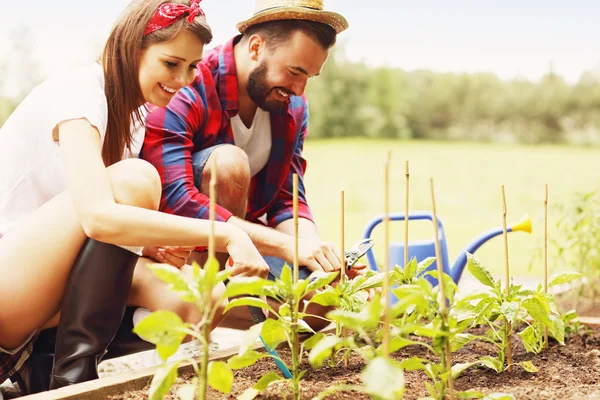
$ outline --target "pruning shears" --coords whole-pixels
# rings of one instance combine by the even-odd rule
[[[374,246],[373,239],[368,238],[362,240],[358,242],[352,247],[348,250],[345,251],[345,256],[347,264],[347,269],[351,269],[358,260],[363,256]]]
[[[368,238],[360,241],[344,252],[348,269],[350,269],[368,250],[372,248],[374,244],[371,238]],[[276,350],[269,348],[265,343],[261,334],[260,338],[267,352],[273,356],[276,364],[284,376],[289,379],[292,378],[292,374],[283,362],[276,351]],[[260,307],[249,306],[249,310],[252,318],[255,324],[259,324],[265,322],[267,318]]]

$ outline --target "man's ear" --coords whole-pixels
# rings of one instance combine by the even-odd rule
[[[250,58],[254,61],[258,61],[259,57],[260,57],[261,53],[265,51],[266,46],[264,38],[257,34],[253,34],[248,40],[248,51]]]

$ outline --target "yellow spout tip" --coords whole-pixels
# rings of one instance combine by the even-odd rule
[[[526,213],[521,219],[521,220],[512,226],[512,231],[514,232],[519,231],[526,232],[530,234],[532,233],[532,224],[531,219]]]

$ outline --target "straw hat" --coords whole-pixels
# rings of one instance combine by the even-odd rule
[[[253,25],[265,22],[279,20],[306,20],[324,23],[334,28],[337,34],[348,28],[348,22],[344,17],[337,13],[324,10],[323,0],[256,0],[256,5],[254,15],[250,18],[237,24],[238,30],[242,33],[248,28]]]

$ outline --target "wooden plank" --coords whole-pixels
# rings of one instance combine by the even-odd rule
[[[40,393],[19,398],[23,400],[53,400],[57,399],[68,400],[103,400],[110,396],[119,395],[130,391],[141,390],[149,384],[160,365],[152,367],[86,382],[50,391]],[[216,351],[209,355],[209,360],[226,360],[239,352],[239,346]],[[181,364],[178,370],[179,376],[193,371],[193,363],[186,362]],[[264,352],[266,348],[261,344],[256,344],[253,349],[260,352]],[[335,327],[330,327],[320,331],[326,334],[331,333],[335,333]],[[301,342],[312,336],[310,335],[305,335],[301,338]],[[287,347],[287,343],[282,343],[277,349]],[[200,363],[200,359],[196,357],[196,362]]]
[[[48,400],[52,399],[79,400],[102,400],[109,396],[122,394],[129,391],[140,390],[150,383],[159,366],[152,367],[86,382],[20,398],[24,400]],[[210,354],[210,360],[226,360],[239,352],[239,345],[231,348],[216,351]],[[190,362],[184,362],[178,369],[180,375],[193,371],[193,364]],[[253,348],[258,351],[264,351],[263,345],[257,345]],[[199,358],[195,361],[199,362]]]
[[[598,317],[579,317],[578,320],[583,324],[590,327],[600,327],[600,318]]]

